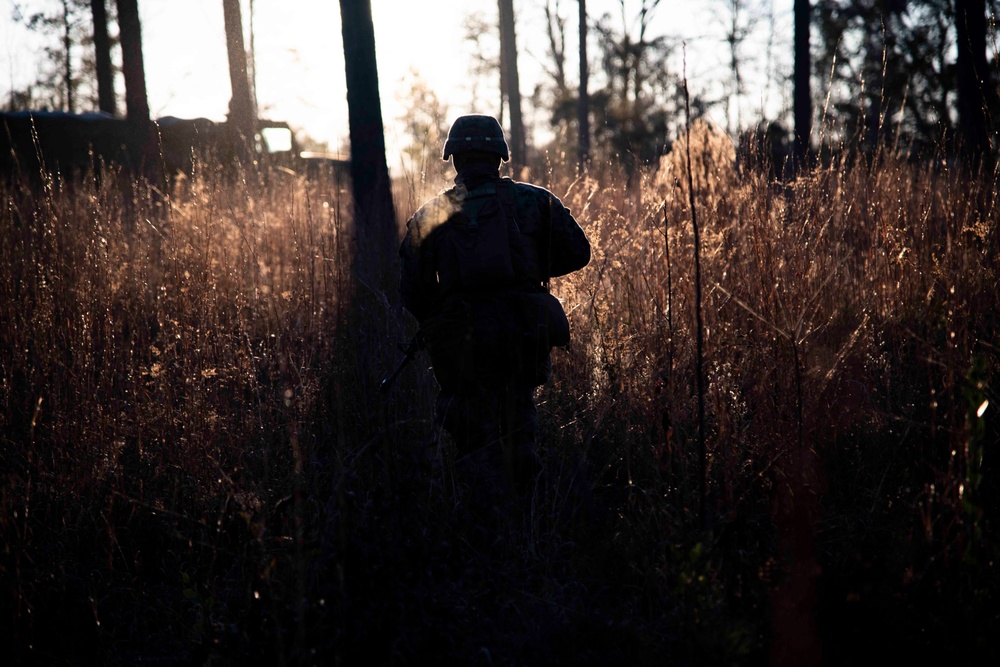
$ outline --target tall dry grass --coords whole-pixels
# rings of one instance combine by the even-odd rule
[[[251,658],[280,663],[388,663],[433,658],[472,662],[760,662],[782,635],[780,608],[805,563],[827,658],[853,658],[838,636],[859,632],[909,656],[983,649],[996,623],[986,602],[995,582],[995,391],[990,374],[996,365],[996,176],[974,180],[947,164],[911,165],[889,153],[832,163],[783,186],[733,167],[733,152],[703,127],[692,133],[694,200],[701,226],[710,534],[700,524],[691,213],[683,162],[673,160],[631,182],[612,164],[578,178],[558,163],[541,177],[582,222],[595,248],[589,267],[553,285],[570,315],[575,343],[554,353],[554,381],[539,391],[543,454],[551,480],[527,514],[488,528],[468,512],[469,482],[430,422],[434,390],[425,358],[405,369],[390,394],[379,394],[378,381],[402,356],[397,347],[414,328],[387,294],[369,300],[374,327],[352,320],[349,198],[333,183],[205,170],[163,194],[112,172],[71,185],[52,180],[40,191],[14,184],[0,189],[0,471],[5,479],[0,504],[5,631],[16,661],[203,662]],[[397,186],[397,209],[410,212],[437,185],[404,180]],[[376,350],[380,368],[358,363],[360,345]]]

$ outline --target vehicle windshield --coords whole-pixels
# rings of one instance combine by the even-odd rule
[[[269,154],[284,152],[288,152],[292,150],[292,133],[289,128],[281,127],[266,127],[261,129],[260,133],[266,152]]]

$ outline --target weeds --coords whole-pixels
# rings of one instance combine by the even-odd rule
[[[785,636],[789,594],[804,592],[826,657],[836,663],[857,657],[842,639],[848,631],[906,655],[983,655],[998,622],[989,605],[996,582],[996,364],[996,217],[990,182],[968,181],[947,166],[913,166],[887,152],[871,165],[833,162],[781,187],[757,172],[738,174],[707,128],[692,125],[690,170],[672,157],[631,186],[612,165],[577,178],[571,165],[554,165],[548,183],[584,224],[595,250],[588,268],[553,285],[573,324],[574,346],[554,353],[554,380],[538,395],[549,483],[526,513],[487,526],[468,511],[469,479],[432,432],[433,383],[423,358],[405,369],[385,397],[377,382],[396,365],[408,323],[367,327],[352,321],[349,205],[334,183],[305,181],[285,173],[235,178],[207,169],[175,185],[169,197],[112,172],[71,185],[53,178],[42,191],[3,185],[0,218],[0,532],[4,631],[15,662],[264,661],[280,664],[425,662],[564,664],[760,663]],[[705,425],[712,532],[702,529],[692,206],[697,208],[701,249]],[[423,196],[411,182],[396,200],[410,211]],[[355,352],[364,342],[382,367],[362,367]]]

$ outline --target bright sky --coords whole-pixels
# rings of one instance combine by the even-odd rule
[[[335,148],[346,143],[347,115],[339,6],[334,0],[252,0],[258,100],[262,116],[286,122]],[[404,112],[404,93],[415,74],[428,83],[447,106],[450,118],[467,112],[497,113],[495,95],[486,96],[481,83],[478,109],[471,102],[473,83],[469,70],[471,47],[465,39],[464,18],[475,11],[495,21],[497,0],[372,0],[383,116],[390,161],[407,140],[400,133],[398,120]],[[205,117],[221,121],[226,115],[230,93],[221,0],[139,0],[149,100],[152,116]],[[721,42],[722,26],[719,12],[733,0],[662,0],[647,34],[683,38],[688,46],[688,76],[692,90],[702,90],[726,75],[726,46]],[[38,40],[12,21],[16,4],[27,14],[41,7],[53,7],[53,0],[0,0],[0,95],[32,80],[40,55]],[[521,93],[528,96],[542,76],[539,61],[545,58],[544,0],[515,0]],[[772,68],[789,67],[792,0],[742,0],[751,6],[772,7],[776,18]],[[760,83],[743,103],[745,116],[757,117],[761,107],[776,108],[788,92]],[[561,12],[568,17],[569,52],[575,56],[577,39],[576,0],[560,0]],[[747,50],[746,57],[755,59],[751,69],[762,72],[766,66],[763,46],[772,30],[764,21],[758,31],[759,46]],[[587,0],[588,15],[593,19],[610,12],[620,22],[621,0]],[[628,17],[635,16],[641,0],[624,0]],[[242,0],[244,23],[249,22],[251,0]],[[576,81],[576,57],[569,62],[570,81]],[[596,48],[591,47],[591,59],[596,59]]]

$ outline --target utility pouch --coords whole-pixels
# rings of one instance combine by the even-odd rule
[[[537,346],[547,352],[554,347],[564,347],[570,344],[570,329],[568,319],[560,301],[554,296],[547,292],[525,292],[519,296],[522,310],[522,316],[527,334],[535,339]]]

